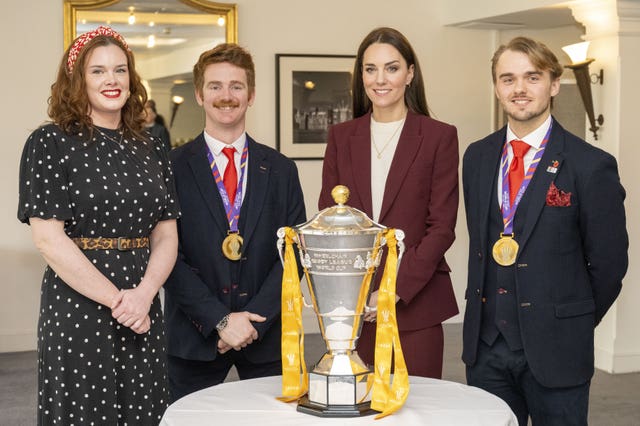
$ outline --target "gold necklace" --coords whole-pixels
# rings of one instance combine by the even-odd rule
[[[379,149],[375,141],[375,139],[372,131],[371,136],[371,138],[372,144],[377,154],[377,158],[381,160],[382,154],[398,132],[400,128],[402,128],[405,120],[404,119],[400,121],[400,122],[392,134],[385,143],[382,147],[383,148]]]
[[[122,149],[124,148],[123,144],[124,130],[120,131],[119,132],[120,136],[120,140],[119,141],[103,132],[102,130],[96,127],[95,128],[97,129],[101,136],[117,144]]]

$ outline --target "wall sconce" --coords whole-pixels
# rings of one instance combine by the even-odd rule
[[[175,95],[171,98],[172,104],[172,111],[170,123],[169,127],[171,128],[174,122],[175,117],[178,109],[180,105],[184,102],[184,98],[181,96]]]
[[[591,126],[589,130],[593,132],[595,138],[597,141],[597,131],[604,122],[604,119],[601,113],[597,118],[595,116],[590,83],[598,83],[603,84],[603,70],[601,69],[599,73],[591,75],[589,73],[589,64],[596,59],[586,58],[589,42],[587,41],[566,46],[562,48],[572,60],[572,65],[565,65],[565,67],[573,70],[581,97]]]

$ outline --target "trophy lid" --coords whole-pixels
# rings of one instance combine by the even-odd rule
[[[363,212],[355,208],[350,207],[345,204],[349,197],[350,193],[348,187],[341,185],[334,187],[331,193],[336,205],[325,209],[319,212],[310,220],[303,224],[296,226],[296,230],[301,234],[334,235],[365,234],[374,233],[376,234],[387,228],[375,222],[371,219]]]

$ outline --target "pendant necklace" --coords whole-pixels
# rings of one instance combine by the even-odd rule
[[[101,136],[115,143],[122,149],[124,149],[123,142],[124,134],[124,130],[120,131],[118,131],[120,135],[120,139],[119,141],[112,137],[108,135],[99,128],[94,126],[97,129]]]
[[[377,159],[381,159],[383,153],[390,143],[394,138],[398,132],[403,126],[405,119],[402,119],[394,131],[384,144],[381,149],[379,149],[375,141],[375,139],[372,131],[371,136],[371,138],[372,144],[377,154]]]

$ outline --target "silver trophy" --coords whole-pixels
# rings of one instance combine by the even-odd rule
[[[345,205],[349,195],[348,188],[338,185],[331,193],[337,204],[318,213],[309,221],[293,228],[296,235],[300,258],[321,332],[328,349],[309,374],[309,394],[298,401],[298,411],[325,417],[349,417],[367,415],[375,413],[370,407],[373,372],[361,359],[355,350],[356,343],[361,333],[363,316],[375,272],[380,263],[383,247],[386,243],[383,233],[387,228],[373,221],[362,211]],[[403,231],[395,230],[398,243],[398,266],[404,251]],[[278,246],[282,257],[284,227],[278,231]]]

